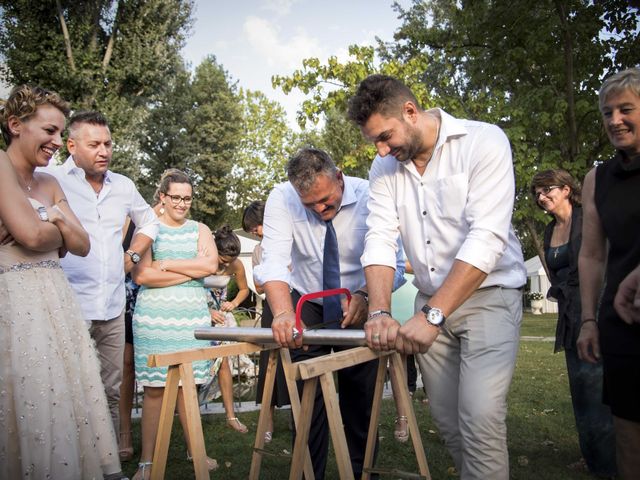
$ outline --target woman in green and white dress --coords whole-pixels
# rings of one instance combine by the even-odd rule
[[[179,170],[171,169],[163,174],[159,188],[161,204],[159,233],[150,250],[143,257],[133,272],[133,280],[141,286],[137,299],[133,320],[136,380],[144,389],[142,417],[142,447],[139,468],[133,479],[147,479],[150,475],[150,468],[158,427],[158,422],[166,380],[167,368],[147,367],[148,354],[178,351],[208,346],[208,341],[195,340],[193,332],[196,328],[211,326],[206,294],[203,285],[203,278],[216,272],[218,265],[218,255],[211,231],[207,226],[187,218],[192,203],[193,189],[189,177]],[[196,384],[203,384],[209,377],[209,361],[193,362],[193,369]],[[177,406],[180,420],[185,428],[186,420],[182,391],[180,387]],[[217,468],[217,462],[209,457],[207,461],[210,470]],[[190,459],[190,447],[187,440],[187,455]]]

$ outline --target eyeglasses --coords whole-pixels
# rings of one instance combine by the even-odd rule
[[[193,201],[193,197],[189,196],[171,195],[166,195],[171,201],[172,205],[177,206],[179,205],[181,201],[183,201],[185,205],[191,205],[192,201]]]
[[[562,188],[559,186],[554,185],[550,186],[540,187],[542,188],[534,193],[536,201],[540,199],[538,198],[542,195],[548,196],[548,195],[552,190],[558,188]]]

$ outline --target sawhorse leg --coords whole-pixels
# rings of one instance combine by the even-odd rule
[[[153,458],[153,464],[151,470],[151,480],[164,480],[169,445],[178,393],[178,386],[181,379],[187,419],[187,435],[189,439],[194,465],[196,480],[209,479],[209,472],[206,460],[206,454],[197,394],[191,363],[183,363],[178,366],[173,365],[168,368],[167,380],[161,410],[159,428]]]
[[[383,394],[383,389],[387,366],[385,359],[381,358],[378,370],[370,423],[362,479],[368,480],[373,466],[373,457]],[[406,413],[409,430],[418,465],[420,475],[427,480],[431,479],[425,452],[410,396],[407,388],[400,388],[393,392],[397,399],[399,405],[403,406]],[[393,352],[389,358],[389,367],[393,370],[400,386],[404,387],[408,384],[403,360],[400,354]]]

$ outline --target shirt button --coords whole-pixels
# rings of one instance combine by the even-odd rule
[[[435,268],[431,267],[433,268],[430,268],[430,271],[433,271],[431,272],[435,271]]]
[[[428,214],[426,213],[428,212],[424,211],[422,212],[423,216],[426,216]]]
[[[427,240],[426,243],[429,244],[431,243],[430,240]]]

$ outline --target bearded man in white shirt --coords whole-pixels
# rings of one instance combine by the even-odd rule
[[[515,364],[522,315],[521,288],[527,280],[520,245],[511,226],[515,186],[510,145],[502,130],[490,124],[454,118],[440,109],[423,110],[409,88],[395,78],[374,74],[363,81],[349,104],[349,116],[360,128],[365,138],[374,143],[378,153],[370,170],[369,228],[362,258],[369,294],[369,318],[365,325],[369,347],[381,350],[395,349],[403,353],[416,354],[429,398],[431,410],[462,479],[509,479],[509,468],[506,435],[506,399]],[[402,326],[390,316],[390,295],[394,272],[395,238],[399,230],[406,253],[415,273],[416,297],[413,316]]]
[[[72,287],[77,295],[92,337],[95,342],[101,364],[101,374],[117,438],[119,434],[119,416],[118,407],[122,374],[125,334],[124,317],[125,297],[124,276],[136,264],[151,245],[157,234],[159,225],[156,215],[139,193],[131,179],[108,170],[112,155],[112,139],[106,118],[100,112],[77,112],[69,121],[67,147],[71,155],[62,166],[48,167],[46,171],[56,177],[62,188],[70,206],[90,236],[91,252],[85,257],[68,254],[60,260],[62,267]],[[122,246],[124,222],[128,216],[138,228],[131,242],[129,250],[123,252]]]

